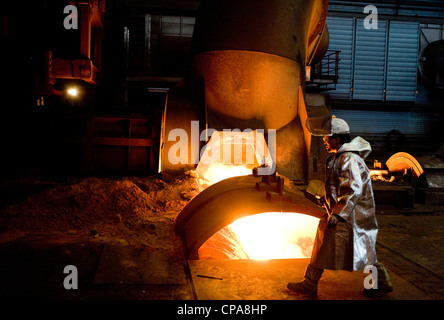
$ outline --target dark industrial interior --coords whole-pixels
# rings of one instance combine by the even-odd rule
[[[343,1],[339,0],[175,0],[57,0],[25,1],[2,3],[1,43],[3,75],[1,121],[2,150],[0,181],[0,274],[9,276],[0,285],[1,299],[87,300],[104,299],[147,300],[299,300],[303,298],[285,291],[285,284],[296,275],[302,276],[311,252],[317,221],[325,214],[306,191],[311,180],[325,180],[325,160],[327,156],[321,137],[310,135],[306,123],[328,124],[333,115],[348,121],[353,137],[359,136],[370,142],[372,151],[366,162],[371,172],[379,225],[377,250],[397,288],[380,300],[444,300],[443,246],[444,233],[444,3],[434,0]],[[338,275],[326,272],[321,300],[361,300],[362,272],[345,272]],[[68,264],[78,269],[78,288],[67,288],[64,284]],[[272,246],[286,225],[289,233],[282,251]],[[249,251],[241,231],[251,236],[260,252]],[[231,163],[218,166],[215,151],[224,158],[229,149]],[[243,148],[236,149],[236,136]],[[266,175],[260,170],[274,167]],[[251,151],[253,161],[246,165]]]

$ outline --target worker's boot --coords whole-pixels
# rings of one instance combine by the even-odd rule
[[[311,297],[316,297],[317,293],[318,283],[322,275],[324,270],[319,268],[314,268],[309,264],[306,269],[303,281],[295,282],[291,282],[287,284],[287,288],[292,291],[303,295],[307,295]]]
[[[364,289],[362,292],[365,296],[370,297],[376,297],[393,291],[393,287],[391,283],[389,275],[383,264],[378,262],[379,263],[374,264],[377,270],[378,276],[378,284],[377,289]]]

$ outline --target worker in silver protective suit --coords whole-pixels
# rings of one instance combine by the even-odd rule
[[[359,136],[350,141],[350,132],[348,124],[343,119],[333,118],[331,122],[331,134],[324,135],[324,144],[328,152],[333,153],[327,160],[324,204],[327,214],[320,219],[313,248],[312,255],[303,280],[295,283],[291,282],[286,287],[294,292],[313,296],[317,295],[318,282],[322,275],[324,269],[356,271],[361,271],[368,265],[376,266],[378,276],[378,288],[364,289],[363,293],[367,296],[374,296],[389,292],[393,290],[387,271],[382,264],[378,263],[375,248],[378,226],[375,214],[375,204],[369,170],[363,160],[371,153],[371,145]]]

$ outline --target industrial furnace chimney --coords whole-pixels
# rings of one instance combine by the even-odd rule
[[[225,129],[272,129],[276,130],[276,160],[278,172],[294,180],[303,180],[307,178],[308,158],[310,150],[310,134],[305,127],[307,112],[305,105],[305,91],[306,67],[314,56],[325,50],[328,45],[323,36],[326,32],[325,23],[328,10],[328,0],[203,0],[196,19],[191,49],[192,57],[191,84],[203,84],[203,96],[204,120],[206,127],[221,131]]]

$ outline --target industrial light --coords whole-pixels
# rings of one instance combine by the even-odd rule
[[[77,88],[73,87],[69,88],[68,88],[67,92],[69,96],[74,97],[76,97],[78,94],[78,92]]]

